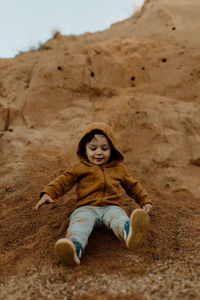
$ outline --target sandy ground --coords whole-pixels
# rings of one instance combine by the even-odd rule
[[[79,36],[62,36],[58,34],[38,50],[19,54],[15,58],[0,60],[0,214],[0,299],[95,299],[184,299],[199,299],[200,289],[200,261],[199,257],[200,237],[200,212],[199,208],[200,192],[199,178],[200,170],[200,88],[199,23],[200,5],[199,1],[149,0],[137,14],[125,21],[116,24],[104,32]],[[64,236],[67,229],[69,216],[73,210],[76,199],[75,190],[71,191],[54,204],[43,207],[36,213],[32,209],[38,200],[41,189],[52,179],[63,172],[72,162],[76,161],[75,149],[83,128],[92,121],[104,121],[111,125],[116,133],[118,146],[125,156],[125,164],[146,189],[154,202],[154,209],[151,218],[151,225],[144,245],[133,253],[106,228],[98,228],[92,234],[83,255],[80,266],[67,268],[59,263],[55,257],[54,246],[57,239]],[[125,194],[124,198],[128,215],[137,205]]]

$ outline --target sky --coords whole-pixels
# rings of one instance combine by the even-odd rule
[[[128,18],[138,9],[142,6],[144,0],[0,0],[0,39],[1,43],[0,50],[0,58],[9,58],[14,56],[21,51],[27,51],[50,39],[57,30],[64,35],[68,35],[72,34],[79,35],[86,32],[93,32],[105,30],[112,24]]]

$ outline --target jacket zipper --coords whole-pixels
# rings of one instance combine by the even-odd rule
[[[105,175],[104,168],[101,164],[100,166],[101,170],[102,170],[104,181],[104,185],[103,198],[105,197],[106,191],[106,180]]]

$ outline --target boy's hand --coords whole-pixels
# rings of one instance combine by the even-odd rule
[[[44,194],[38,202],[34,207],[33,209],[36,210],[38,210],[43,204],[48,203],[52,203],[56,202],[47,194]]]
[[[152,204],[148,203],[147,204],[143,206],[143,210],[148,213],[148,214],[152,212],[152,207],[153,209]]]

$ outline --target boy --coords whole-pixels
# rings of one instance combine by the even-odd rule
[[[80,260],[83,250],[87,244],[88,239],[95,225],[105,224],[108,228],[112,229],[117,238],[124,239],[128,248],[132,250],[140,246],[145,238],[150,222],[148,214],[152,208],[152,203],[149,197],[138,181],[132,177],[121,163],[124,159],[123,155],[117,149],[114,136],[111,128],[106,124],[102,122],[90,123],[78,144],[77,155],[80,161],[67,170],[64,174],[59,176],[48,184],[43,190],[41,194],[41,198],[34,208],[37,211],[43,204],[54,202],[54,199],[64,195],[67,192],[76,184],[77,199],[75,211],[71,215],[66,237],[58,240],[55,245],[55,250],[59,259],[66,264],[73,265],[80,264]],[[142,208],[134,210],[129,218],[123,208],[123,200],[120,191],[122,186],[129,196],[133,198]]]

